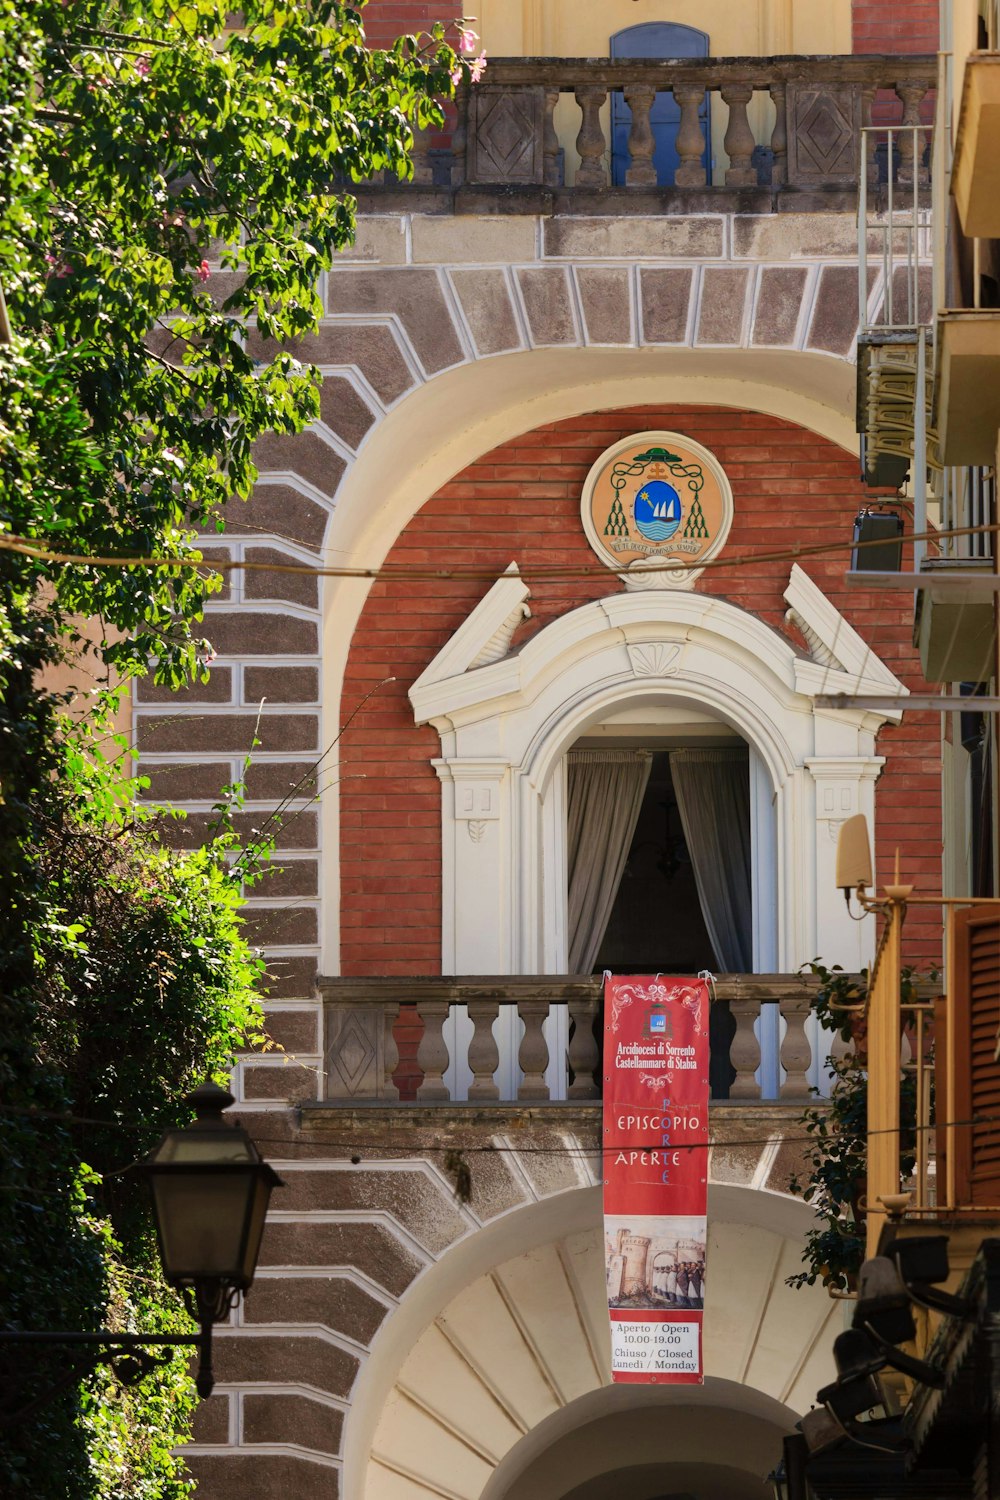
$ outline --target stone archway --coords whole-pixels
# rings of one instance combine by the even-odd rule
[[[753,1500],[752,1478],[766,1472],[780,1452],[780,1440],[832,1373],[830,1347],[839,1309],[819,1287],[793,1291],[784,1280],[800,1268],[801,1238],[813,1220],[807,1206],[782,1194],[712,1181],[709,1190],[709,1226],[714,1288],[705,1312],[705,1387],[671,1388],[611,1387],[599,1187],[565,1193],[505,1216],[446,1253],[420,1280],[382,1327],[354,1393],[345,1446],[345,1500],[409,1500],[446,1495],[456,1500],[551,1500],[630,1464],[653,1470],[671,1462],[670,1446],[639,1439],[654,1410],[657,1422],[673,1411],[673,1456],[680,1468],[711,1465],[713,1432],[725,1421],[747,1453],[732,1464],[734,1478]],[[560,1492],[553,1474],[567,1481]]]
[[[697,1495],[698,1500],[764,1500],[772,1493],[764,1478],[781,1452],[781,1437],[791,1429],[798,1414],[778,1401],[736,1381],[710,1375],[702,1387],[671,1388],[610,1385],[581,1398],[541,1424],[508,1453],[484,1488],[481,1500],[622,1500],[663,1500],[664,1496]]]

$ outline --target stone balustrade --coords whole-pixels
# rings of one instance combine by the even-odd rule
[[[596,976],[500,976],[445,978],[328,978],[318,981],[324,999],[326,1099],[348,1103],[400,1100],[400,1035],[412,1053],[404,1070],[416,1079],[413,1102],[420,1104],[574,1101],[597,1100],[601,1097],[599,1040],[603,982]],[[814,1061],[808,1026],[815,981],[800,975],[726,975],[717,977],[712,1029],[713,1097],[734,1102],[805,1101],[810,1097],[809,1070]],[[501,1069],[502,1010],[514,1011],[522,1026],[508,1030],[516,1048],[516,1068]],[[551,1020],[562,1022],[555,1034],[566,1039],[562,1057],[550,1056]],[[770,1068],[762,1067],[762,1043],[766,1055],[770,1035],[777,1053]],[[821,1062],[836,1048],[829,1034],[820,1035]],[[508,1095],[497,1080],[502,1071],[518,1079]],[[450,1071],[470,1080],[453,1091],[446,1076]],[[785,1027],[779,1041],[772,1008],[776,1008]],[[775,1086],[760,1082],[770,1072]]]
[[[621,93],[631,112],[625,191],[656,188],[655,139],[649,118],[656,94],[671,93],[677,107],[675,188],[689,194],[714,186],[711,165],[706,166],[706,99],[714,120],[719,101],[725,109],[722,145],[729,163],[714,176],[716,188],[747,189],[763,185],[787,190],[856,188],[861,168],[862,128],[872,125],[873,106],[879,123],[921,124],[921,103],[936,84],[936,60],[931,56],[856,56],[682,59],[492,58],[483,82],[460,90],[449,164],[435,171],[428,132],[421,132],[416,142],[414,183],[427,188],[449,177],[452,188],[563,188],[566,176],[556,123],[560,96],[571,95],[579,112],[573,193],[606,189],[610,182],[610,150],[604,107],[612,93]],[[890,164],[876,159],[877,141],[871,136],[864,154],[866,175],[873,184],[890,169],[900,182],[927,182],[927,167],[910,153]],[[772,108],[758,111],[751,107],[755,95],[766,95]],[[760,140],[750,121],[771,119]]]

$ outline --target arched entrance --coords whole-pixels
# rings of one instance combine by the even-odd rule
[[[770,1500],[771,1490],[764,1478],[781,1452],[781,1440],[798,1415],[773,1399],[730,1380],[711,1376],[702,1388],[659,1389],[630,1386],[603,1387],[540,1425],[506,1456],[483,1491],[482,1500],[645,1500]]]
[[[830,1347],[841,1309],[820,1288],[790,1289],[784,1279],[799,1269],[801,1240],[812,1219],[808,1207],[784,1194],[713,1182],[709,1189],[709,1245],[714,1285],[705,1310],[705,1386],[680,1388],[611,1386],[599,1186],[563,1193],[503,1216],[457,1245],[421,1277],[382,1327],[354,1394],[345,1445],[345,1500],[386,1500],[446,1495],[458,1500],[573,1500],[636,1495],[641,1499],[688,1493],[700,1500],[764,1500],[760,1482],[780,1453],[780,1440],[832,1373]],[[731,1455],[720,1461],[720,1435],[729,1433]]]

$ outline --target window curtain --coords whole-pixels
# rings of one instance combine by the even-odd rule
[[[567,757],[568,891],[568,961],[570,973],[590,973],[596,960],[621,881],[649,777],[652,757],[649,753],[624,750],[572,750]]]
[[[689,749],[670,752],[671,775],[687,847],[692,862],[702,913],[721,973],[751,973],[753,964],[749,779],[747,751],[724,749]]]

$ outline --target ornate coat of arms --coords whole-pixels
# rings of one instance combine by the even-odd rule
[[[728,534],[733,514],[732,495],[726,475],[714,456],[694,441],[674,432],[645,432],[619,441],[601,455],[588,474],[582,497],[582,519],[589,542],[602,561],[621,574],[628,587],[687,587],[700,574],[700,565],[720,550]]]

